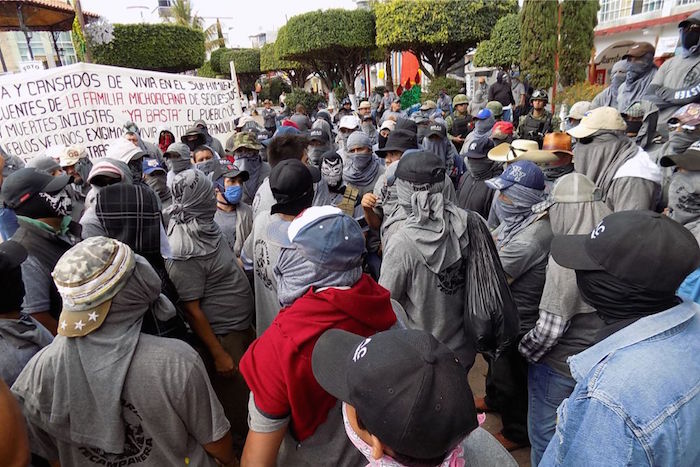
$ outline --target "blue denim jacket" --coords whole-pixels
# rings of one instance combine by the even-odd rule
[[[685,302],[669,310],[639,320],[568,360],[577,384],[571,396],[559,406],[556,432],[543,457],[540,466],[560,465],[571,466],[700,466],[700,304]]]

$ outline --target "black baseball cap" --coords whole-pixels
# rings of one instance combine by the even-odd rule
[[[320,128],[312,128],[308,133],[308,141],[318,141],[324,143],[330,143],[330,137],[328,133]]]
[[[700,248],[695,238],[685,227],[662,214],[650,211],[621,211],[606,216],[590,234],[557,236],[552,240],[551,251],[553,259],[562,266],[570,269],[586,271],[604,271],[623,281],[655,291],[675,291],[685,278],[700,265]]]
[[[429,127],[427,133],[426,131],[425,137],[435,136],[436,135],[446,139],[447,135],[447,131],[445,126],[439,123],[432,123]]]
[[[67,175],[62,175],[54,177],[42,171],[38,171],[34,168],[23,168],[14,172],[4,180],[1,190],[2,196],[6,205],[11,208],[16,208],[35,195],[42,192],[52,194],[57,193],[70,183],[71,177]]]
[[[394,131],[399,130],[406,130],[411,132],[417,135],[418,127],[416,122],[408,118],[399,118],[396,122],[395,126]]]
[[[417,138],[417,134],[407,130],[395,130],[390,132],[384,148],[376,150],[375,152],[379,157],[384,158],[389,151],[399,151],[404,152],[410,149],[418,149]]]
[[[397,453],[419,459],[433,459],[447,454],[478,426],[472,391],[469,386],[465,369],[453,352],[429,333],[419,330],[391,330],[378,333],[368,338],[337,329],[332,329],[325,332],[316,343],[312,356],[312,369],[317,382],[331,395],[353,406],[366,429]]]
[[[481,159],[486,158],[489,151],[494,148],[494,142],[489,138],[479,138],[472,141],[467,148],[466,157],[473,159]]]
[[[11,270],[16,268],[22,264],[26,259],[28,255],[27,250],[18,242],[12,240],[8,240],[0,243],[0,275],[4,274]]]
[[[269,177],[270,187],[276,202],[271,209],[272,214],[280,213],[297,216],[302,210],[311,206],[314,195],[314,187],[313,189],[314,178],[308,166],[297,159],[289,159],[279,162],[272,170]]]
[[[218,180],[220,178],[235,178],[239,177],[244,182],[249,180],[249,175],[248,171],[241,170],[234,164],[225,159],[220,159],[220,166],[215,170],[214,175],[214,180]]]
[[[443,161],[441,157],[431,152],[424,151],[411,152],[410,156],[402,157],[398,163],[395,174],[397,178],[414,183],[420,184],[431,183],[444,182],[446,169]]]

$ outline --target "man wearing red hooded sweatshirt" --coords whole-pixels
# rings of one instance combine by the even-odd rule
[[[365,249],[363,233],[359,224],[335,206],[310,207],[293,221],[286,232],[287,244],[280,254],[275,272],[277,280],[279,300],[283,308],[267,330],[249,348],[240,362],[240,370],[251,390],[249,409],[249,431],[241,462],[243,466],[310,465],[358,466],[366,461],[346,438],[339,401],[322,389],[313,376],[311,358],[316,341],[327,329],[341,329],[367,337],[392,327],[397,322],[388,291],[380,286],[368,275],[362,273],[362,255]]]

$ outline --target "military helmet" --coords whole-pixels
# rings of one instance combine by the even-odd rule
[[[533,93],[530,99],[531,101],[538,100],[543,100],[546,104],[548,101],[548,94],[546,90],[544,89],[538,89],[533,92]]]
[[[453,99],[453,106],[459,105],[462,104],[468,104],[469,102],[469,98],[464,94],[457,94]]]

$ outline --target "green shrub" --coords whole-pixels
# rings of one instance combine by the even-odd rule
[[[460,90],[464,87],[464,83],[454,79],[445,77],[438,77],[431,80],[425,92],[422,94],[421,101],[431,100],[436,101],[439,97],[439,90],[444,89],[449,96],[453,97],[460,92]]]
[[[216,78],[217,75],[216,72],[212,69],[210,61],[206,61],[201,67],[197,69],[197,76],[201,77],[212,78]]]
[[[262,84],[262,89],[258,99],[261,103],[264,99],[269,99],[276,103],[277,103],[282,92],[290,93],[292,90],[291,86],[283,79],[279,77],[275,77],[271,79],[265,79]]]
[[[294,109],[299,102],[304,105],[308,112],[310,112],[316,108],[319,102],[325,102],[325,98],[321,95],[314,93],[310,93],[300,88],[294,88],[291,92],[286,94],[286,100],[285,102],[289,109]]]
[[[205,60],[205,40],[203,32],[195,30],[185,26],[170,24],[114,24],[113,40],[107,44],[95,45],[91,47],[93,62],[101,64],[124,67],[177,73],[195,69],[202,66]]]
[[[570,106],[579,101],[592,101],[595,96],[603,90],[606,86],[585,82],[581,82],[568,87],[562,91],[557,93],[555,100],[555,104],[559,105],[565,103],[570,107]]]
[[[246,48],[234,49],[222,49],[217,50],[211,54],[212,69],[221,74],[230,76],[230,69],[229,62],[233,60],[235,65],[237,75],[248,74],[260,75],[260,53],[259,49]]]

